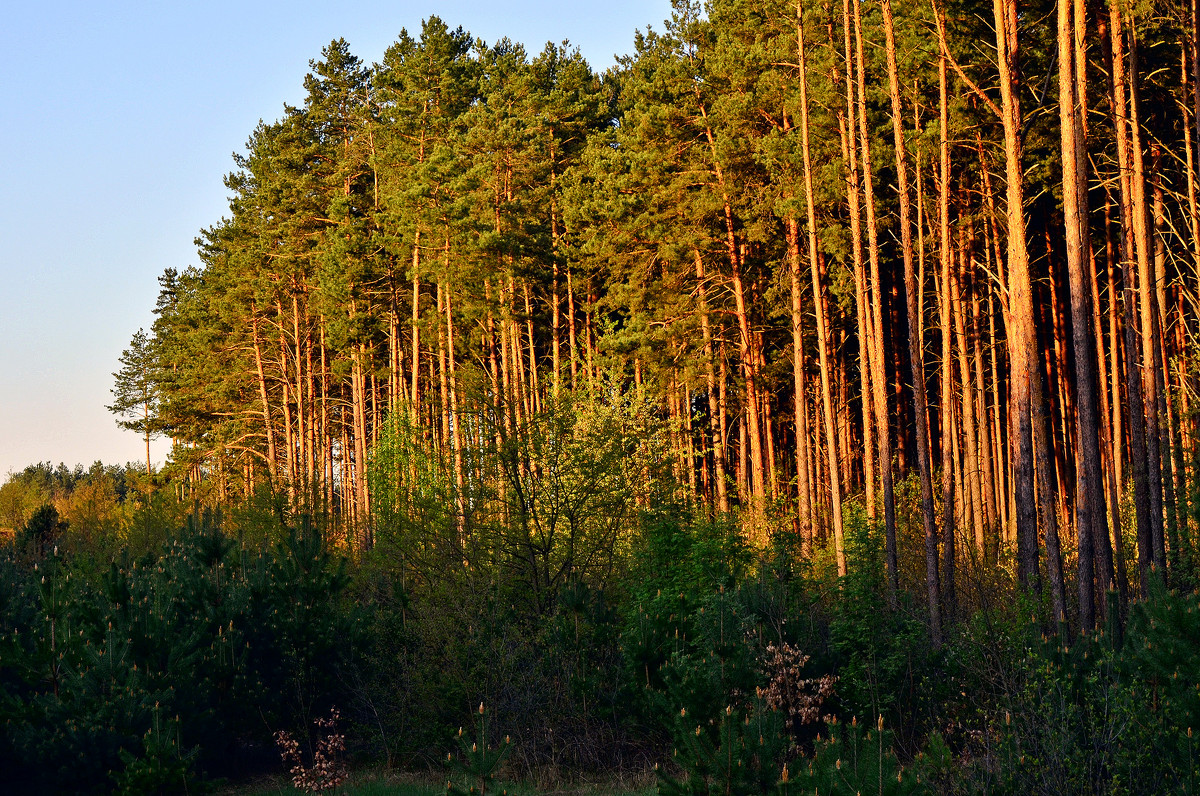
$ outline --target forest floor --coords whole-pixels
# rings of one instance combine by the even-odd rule
[[[346,783],[331,792],[348,796],[442,796],[446,793],[445,784],[432,775],[392,772],[376,768],[351,771]],[[529,782],[498,781],[489,786],[489,792],[511,796],[652,796],[656,791],[654,779],[649,775],[642,777],[544,786]],[[280,775],[226,786],[217,790],[218,796],[301,796],[305,791],[294,788],[286,776]]]

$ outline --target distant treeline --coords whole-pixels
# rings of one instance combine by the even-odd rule
[[[80,464],[71,469],[61,463],[55,466],[48,462],[28,466],[20,472],[10,473],[0,486],[0,528],[11,532],[24,527],[42,506],[53,506],[59,515],[76,529],[76,533],[90,539],[111,533],[130,519],[128,499],[150,485],[136,464],[106,466],[98,461],[86,469]]]

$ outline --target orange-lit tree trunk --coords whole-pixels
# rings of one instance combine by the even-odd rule
[[[1107,537],[1107,519],[1103,500],[1098,429],[1096,362],[1092,340],[1090,283],[1086,276],[1088,243],[1087,174],[1081,110],[1086,86],[1081,79],[1083,65],[1076,62],[1075,32],[1083,29],[1084,20],[1074,15],[1082,9],[1064,0],[1058,7],[1059,94],[1063,206],[1076,386],[1075,417],[1075,513],[1078,554],[1077,575],[1081,631],[1090,631],[1096,624],[1096,565],[1094,552],[1101,534]]]
[[[870,146],[871,139],[866,120],[864,49],[860,5],[852,1],[855,36],[855,79],[857,98],[859,143],[861,148],[870,269],[871,309],[873,330],[870,341],[873,349],[871,358],[873,374],[872,381],[876,436],[878,440],[881,487],[883,494],[888,597],[890,605],[895,606],[898,592],[898,554],[896,532],[895,502],[892,472],[891,425],[888,410],[886,392],[887,379],[884,352],[882,281],[880,275],[879,247]]]
[[[811,161],[809,113],[807,89],[807,71],[802,6],[799,1],[796,5],[797,17],[797,42],[801,119],[801,141],[807,213],[807,237],[817,328],[818,350],[822,402],[826,440],[831,506],[831,515],[839,576],[847,575],[843,534],[840,478],[830,384],[830,364],[827,348],[828,331],[822,287],[818,275],[818,262],[814,190]],[[797,355],[797,368],[801,365]]]
[[[903,130],[893,17],[890,0],[882,0],[885,41],[885,51],[887,59],[900,210],[900,225],[907,309],[909,354],[912,374],[912,385],[926,558],[926,586],[932,638],[935,647],[941,644],[941,612],[938,570],[938,542],[935,522],[927,420],[927,410],[923,353],[920,346],[920,290],[915,271],[908,188],[907,161]]]
[[[1017,19],[1015,0],[993,0],[1004,138],[1007,215],[1007,264],[1009,295],[1008,333],[1010,378],[1009,391],[1016,525],[1018,580],[1027,591],[1040,591],[1039,553],[1035,485],[1032,403],[1034,396],[1033,379],[1038,378],[1038,361],[1032,290],[1023,206],[1024,199],[1018,64]]]

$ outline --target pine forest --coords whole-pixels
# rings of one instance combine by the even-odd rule
[[[886,0],[675,0],[671,19],[635,34],[631,53],[600,75],[566,42],[536,52],[506,38],[489,44],[433,15],[368,65],[338,38],[310,62],[303,103],[254,128],[226,178],[229,212],[197,235],[198,266],[163,270],[152,328],[137,331],[115,368],[112,413],[146,443],[146,462],[88,469],[35,464],[0,486],[0,525],[14,530],[0,555],[0,762],[28,792],[173,792],[270,774],[306,793],[405,772],[438,792],[553,792],[600,780],[611,793],[1194,793],[1200,773],[1200,335],[1200,15],[1196,1]],[[168,464],[152,466],[152,439],[172,441]]]

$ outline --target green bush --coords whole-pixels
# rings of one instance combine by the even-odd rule
[[[848,722],[830,722],[828,739],[817,742],[811,759],[797,760],[788,780],[779,787],[779,794],[817,793],[832,796],[854,796],[865,793],[896,796],[929,792],[918,776],[904,770],[893,753],[893,739],[880,716],[873,729],[866,729],[855,718]]]
[[[12,776],[32,789],[92,792],[112,787],[166,787],[178,778],[226,772],[257,749],[268,749],[272,730],[307,725],[309,716],[339,699],[340,674],[361,645],[354,616],[339,596],[348,582],[342,563],[326,551],[315,529],[290,530],[284,543],[257,554],[235,545],[212,517],[197,519],[157,553],[132,561],[124,554],[99,573],[91,561],[79,565],[70,555],[56,551],[27,566],[11,558],[3,564],[0,606],[0,755],[7,755]]]
[[[719,712],[718,718],[705,723],[681,709],[675,719],[675,745],[672,764],[682,770],[682,777],[675,777],[664,768],[659,770],[658,793],[664,796],[705,796],[719,794],[734,796],[770,793],[779,780],[788,745],[783,718],[777,711],[770,710],[758,699],[745,709],[736,709],[731,705]]]

